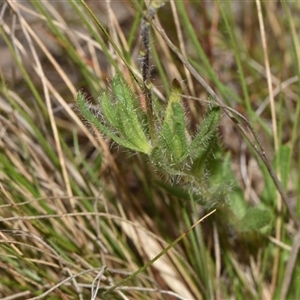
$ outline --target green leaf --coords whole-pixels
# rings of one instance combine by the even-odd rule
[[[134,95],[132,93],[128,85],[124,82],[119,74],[116,74],[112,82],[112,93],[115,99],[122,104],[122,106],[128,110],[128,112],[134,112],[135,108],[133,104]]]
[[[185,154],[187,146],[186,127],[184,111],[183,107],[180,103],[181,99],[181,88],[179,83],[176,79],[173,80],[171,93],[166,110],[163,125],[158,140],[160,144],[159,147],[161,147],[167,158],[176,170],[176,165],[180,162],[181,158]]]
[[[186,125],[184,111],[182,106],[178,103],[173,103],[172,105],[174,117],[174,132],[179,139],[181,145],[182,151],[181,149],[182,155],[186,152],[187,148],[187,140]]]
[[[77,102],[80,110],[86,119],[94,125],[103,133],[114,140],[117,143],[132,150],[138,151],[147,154],[149,154],[151,150],[151,146],[144,131],[144,128],[141,120],[143,112],[134,104],[135,98],[127,85],[122,80],[119,75],[116,75],[113,80],[112,87],[112,94],[103,93],[99,99],[100,109],[102,116],[102,120],[98,120],[88,109],[82,94],[78,93],[77,98]],[[139,118],[140,113],[141,117]]]
[[[131,91],[128,85],[123,81],[119,75],[116,75],[113,80],[112,89],[113,96],[117,104],[115,110],[116,108],[116,122],[117,128],[124,137],[126,139],[136,146],[142,150],[140,152],[149,153],[151,148],[145,133],[141,122],[143,113],[141,109],[135,104],[136,99],[134,95]]]
[[[107,93],[103,93],[99,98],[98,100],[99,102],[101,111],[103,115],[110,125],[114,127],[114,128],[118,128],[119,127],[118,123],[117,106],[116,104],[113,104],[112,100]]]
[[[271,219],[271,214],[269,211],[256,208],[249,208],[246,213],[239,223],[239,229],[241,232],[258,230],[266,226],[270,223]]]
[[[169,158],[169,161],[175,164],[179,162],[181,158],[185,153],[187,146],[184,112],[182,106],[178,103],[173,103],[171,106],[172,110],[169,111],[173,113],[169,118],[168,122],[165,122],[160,134],[158,145],[162,150]]]
[[[181,95],[182,91],[180,85],[180,84],[175,78],[172,83],[172,87],[170,96],[168,100],[168,103],[165,115],[164,126],[165,124],[173,121],[173,105],[174,103],[178,103],[179,104],[181,100]]]
[[[193,158],[197,158],[202,153],[198,150],[200,149],[204,149],[203,150],[210,148],[210,143],[214,140],[213,138],[216,134],[216,130],[218,126],[220,117],[220,108],[215,106],[210,108],[209,109],[199,130],[197,134],[193,139],[189,147],[188,146],[187,154],[191,156]]]
[[[208,141],[200,146],[197,153],[191,158],[192,162],[192,164],[191,171],[195,177],[198,177],[205,173],[205,168],[207,167],[208,163],[208,159],[211,154],[212,156],[213,151],[216,141],[216,136],[212,136],[209,141]]]
[[[85,100],[84,95],[80,92],[78,92],[76,99],[77,104],[80,111],[85,118],[87,120],[92,124],[101,132],[115,141],[115,142],[124,147],[136,151],[148,154],[149,151],[150,153],[150,145],[148,148],[140,147],[123,138],[120,137],[114,133],[112,129],[105,126],[98,120],[98,118],[93,115],[89,109]]]
[[[168,155],[170,155],[171,152],[172,154],[172,145],[173,131],[171,127],[167,122],[162,129],[159,134],[159,137],[157,141],[157,145],[156,146],[161,149],[162,149],[162,151]]]

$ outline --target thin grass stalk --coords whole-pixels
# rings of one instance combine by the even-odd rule
[[[189,228],[177,238],[172,242],[161,252],[142,267],[138,270],[134,272],[134,273],[123,280],[119,282],[112,287],[107,290],[103,295],[104,296],[109,293],[113,291],[120,286],[133,279],[138,275],[148,268],[150,266],[162,256],[166,253],[172,248],[184,237],[200,223],[205,219],[216,211],[216,208],[209,213],[204,216],[204,217],[200,219]]]
[[[256,0],[256,3],[258,14],[259,23],[263,49],[264,55],[265,65],[267,77],[269,96],[271,108],[272,120],[273,135],[274,141],[275,153],[278,153],[278,140],[277,121],[276,117],[274,100],[272,83],[270,67],[268,55],[267,45],[266,41],[264,24],[262,15],[262,11],[261,4],[260,0]],[[280,254],[280,249],[279,246],[276,250],[276,252],[273,266],[271,290],[271,295],[275,291],[276,287],[278,273]],[[282,207],[282,201],[279,193],[277,193],[277,207],[278,215],[276,223],[276,238],[281,241],[281,235],[282,219],[281,215]],[[280,181],[280,174],[277,175]]]

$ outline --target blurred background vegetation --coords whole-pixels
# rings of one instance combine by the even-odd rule
[[[206,158],[202,184],[195,190],[180,178],[172,180],[151,165],[144,156],[120,147],[93,127],[81,114],[74,100],[78,91],[85,93],[88,107],[97,116],[101,117],[97,103],[98,97],[111,88],[111,81],[115,74],[122,74],[142,108],[146,98],[132,75],[141,81],[140,60],[141,39],[140,30],[143,14],[150,4],[143,1],[81,1],[2,1],[0,8],[0,242],[0,299],[300,299],[299,234],[300,210],[300,164],[299,37],[299,3],[287,1],[166,1],[151,21],[151,80],[158,107],[164,110],[172,89],[171,84],[174,77],[180,82],[188,130],[193,134],[203,124],[208,101],[214,100],[178,56],[180,52],[228,107],[246,118],[246,123],[239,117],[232,119],[223,111],[214,146]],[[183,237],[176,245],[145,270],[141,268],[162,251],[173,241],[214,208],[215,212]],[[268,168],[256,150],[257,144],[248,142],[241,132],[239,124],[251,135],[247,122],[252,125],[272,169]],[[171,51],[166,35],[179,51]],[[139,269],[144,271],[136,276],[128,277]],[[274,178],[278,178],[282,185],[274,184]],[[114,289],[115,284],[130,279]]]

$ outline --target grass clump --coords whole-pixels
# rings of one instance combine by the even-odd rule
[[[212,3],[164,1],[116,3],[73,1],[64,2],[3,2],[0,14],[0,49],[9,59],[1,60],[0,89],[0,237],[1,299],[239,299],[299,299],[298,269],[299,237],[299,122],[300,118],[298,48],[296,4],[284,1],[279,5],[269,2],[243,3],[216,1]],[[199,224],[208,212],[213,213]]]

